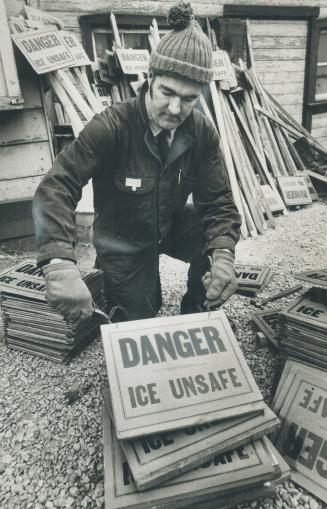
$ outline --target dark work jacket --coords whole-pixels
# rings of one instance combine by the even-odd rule
[[[217,248],[228,248],[233,251],[239,236],[240,217],[233,201],[215,129],[201,112],[195,109],[176,131],[166,163],[162,166],[153,136],[148,123],[144,101],[145,89],[140,96],[117,104],[94,116],[71,145],[65,148],[57,157],[51,169],[41,182],[36,192],[33,205],[33,213],[37,240],[40,248],[38,259],[39,264],[50,258],[66,258],[74,260],[74,246],[76,241],[75,222],[75,209],[81,197],[82,189],[89,179],[93,181],[95,217],[94,222],[94,244],[99,254],[131,254],[151,246],[155,247],[160,239],[166,236],[170,228],[173,214],[185,205],[189,194],[193,193],[194,204],[203,223],[206,240],[206,250]]]

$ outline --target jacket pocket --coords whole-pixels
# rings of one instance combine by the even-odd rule
[[[154,185],[154,178],[150,177],[143,177],[137,178],[124,174],[115,174],[115,183],[117,190],[117,198],[118,196],[117,204],[119,208],[126,209],[136,209],[143,208],[149,202]]]
[[[196,184],[197,178],[193,177],[185,176],[181,170],[177,176],[177,184],[175,187],[175,206],[179,207],[184,206],[189,196],[193,191]]]

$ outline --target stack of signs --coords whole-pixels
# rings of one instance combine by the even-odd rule
[[[262,452],[265,448],[260,441],[254,444],[249,443],[271,432],[278,427],[278,419],[265,404],[233,334],[226,317],[222,311],[183,316],[159,318],[107,325],[101,327],[108,376],[109,388],[104,393],[106,410],[110,415],[112,423],[105,417],[105,449],[107,469],[107,499],[108,507],[137,507],[139,503],[151,507],[154,500],[162,499],[163,504],[174,503],[168,507],[183,507],[190,498],[201,501],[224,490],[222,486],[211,491],[212,477],[216,475],[215,465],[229,463],[221,456],[225,451],[235,449],[234,454],[246,444],[251,453],[246,453],[247,458],[257,455],[257,447]],[[226,489],[234,490],[243,483],[255,484],[264,481],[249,470],[241,474],[240,484],[226,477]],[[275,478],[276,468],[272,455],[268,452],[266,480]],[[185,474],[199,465],[213,466],[213,472]],[[177,477],[178,481],[169,483],[169,488],[156,488],[160,484]],[[237,471],[236,465],[229,465],[224,475],[233,470]],[[135,490],[151,490],[137,495]],[[122,481],[115,481],[115,475]]]
[[[291,476],[293,480],[327,503],[327,478],[326,471],[327,449],[327,425],[326,421],[327,411],[326,407],[327,395],[327,373],[297,362],[287,361],[274,400],[274,409],[279,415],[282,425],[275,438],[275,445],[292,468]]]
[[[261,332],[275,347],[279,347],[280,312],[282,311],[281,308],[268,311],[264,311],[258,312],[252,317],[252,323],[255,329],[256,330]]]
[[[46,302],[46,289],[41,269],[35,265],[34,260],[25,260],[14,267],[0,274],[0,300],[2,312],[4,319],[4,334],[6,344],[11,348],[60,362],[68,360],[86,344],[94,338],[99,329],[99,319],[95,317],[81,324],[75,324],[66,322],[63,317],[51,309]],[[103,280],[101,271],[92,270],[83,276],[83,280],[91,292],[93,300],[100,309],[104,309],[105,301],[103,290]]]
[[[237,293],[244,295],[251,296],[256,296],[257,292],[261,291],[266,284],[271,280],[273,274],[270,268],[265,266],[257,266],[236,264],[235,269],[235,273],[238,285]]]
[[[289,477],[289,467],[269,441],[265,438],[214,456],[194,469],[157,487],[141,492],[137,490],[130,468],[112,425],[109,415],[105,410],[104,415],[104,455],[105,477],[105,509],[150,509],[159,507],[163,509],[185,508],[200,509],[211,509],[221,508],[265,496],[273,496],[277,485]]]
[[[327,269],[323,269],[319,270],[312,270],[299,273],[297,273],[294,277],[297,279],[310,283],[315,286],[322,288],[326,288],[327,290]]]
[[[285,355],[319,367],[325,369],[327,369],[327,289],[317,288],[312,288],[300,296],[294,301],[280,314],[281,322],[281,329],[280,346],[281,350]]]

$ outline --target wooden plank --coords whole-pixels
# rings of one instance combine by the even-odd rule
[[[281,82],[276,82],[265,84],[267,83],[262,82],[269,91],[270,94],[277,95],[283,95],[296,94],[298,99],[300,98],[300,103],[302,100],[304,89],[304,82],[293,82],[291,76],[287,76],[289,77],[284,82],[280,81]]]
[[[273,50],[268,48],[269,49],[256,49],[254,53],[255,57],[255,61],[264,61],[268,62],[272,61],[291,61],[293,62],[298,60],[303,61],[305,60],[305,56],[306,52],[305,48],[298,48],[294,49],[290,48],[277,49]]]
[[[307,40],[306,36],[278,36],[272,36],[268,34],[266,36],[256,37],[253,33],[253,49],[266,49],[268,48],[272,50],[279,49],[288,49],[293,48],[300,49],[298,48],[306,49]]]
[[[327,112],[319,114],[317,114],[312,116],[312,128],[316,128],[323,127],[327,125]]]
[[[260,2],[261,6],[257,4],[253,5],[247,4],[248,5],[227,4],[224,8],[224,16],[232,16],[252,18],[285,18],[286,13],[284,8],[276,2],[274,4],[264,5],[261,4],[265,2]],[[291,5],[288,1],[287,10],[287,16],[294,18],[317,17],[319,13],[319,9],[316,5],[312,6],[305,5]]]
[[[320,139],[327,137],[327,118],[326,121],[326,125],[323,127],[314,127],[311,129],[311,133],[313,137],[319,140]]]
[[[274,36],[283,37],[291,35],[294,37],[305,37],[307,33],[307,21],[279,20],[251,20],[252,33],[252,37],[265,36]]]
[[[112,10],[116,13],[123,14],[133,14],[155,16],[166,16],[169,8],[172,4],[161,2],[146,0],[134,0],[132,5],[130,1],[112,0],[108,1],[104,0],[93,0],[92,4],[79,0],[70,1],[68,6],[66,0],[58,0],[54,2],[51,0],[40,0],[40,8],[44,9],[61,18],[65,21],[62,12],[76,12],[80,14],[85,14],[108,13]],[[213,3],[212,0],[192,1],[192,6],[195,16],[211,16],[216,17],[223,14],[223,5],[218,3]],[[66,23],[64,28],[67,28]]]
[[[286,83],[290,82],[294,84],[299,83],[303,84],[305,75],[304,71],[302,72],[287,72],[289,71],[279,72],[277,70],[273,72],[267,72],[260,74],[260,78],[263,84],[267,85],[268,90],[270,90],[270,86],[280,83]]]
[[[257,62],[256,68],[257,74],[268,72],[274,72],[272,71],[281,72],[304,72],[305,66],[305,62],[302,60],[288,61],[284,60],[280,61],[276,60],[264,61],[262,60]]]
[[[17,112],[3,112],[0,118],[0,146],[16,145],[21,144],[48,140],[48,136],[43,110],[34,109],[36,110],[25,110]]]
[[[1,182],[0,191],[0,203],[4,203],[18,201],[24,201],[32,199],[34,195],[36,189],[38,185],[42,180],[42,176],[35,176],[31,177],[28,177],[21,179],[6,180]]]
[[[14,146],[6,146],[0,147],[0,176],[1,186],[5,185],[3,181],[33,176],[43,175],[48,171],[52,164],[49,146],[47,140],[42,142],[30,143]]]

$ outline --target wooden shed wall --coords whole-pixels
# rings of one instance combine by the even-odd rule
[[[6,239],[30,235],[34,232],[31,217],[31,199],[40,180],[50,167],[52,163],[51,148],[43,104],[39,78],[17,51],[16,60],[22,94],[24,101],[24,108],[20,110],[0,111],[0,239]],[[24,4],[21,0],[6,1],[7,15],[16,15],[21,12]]]

